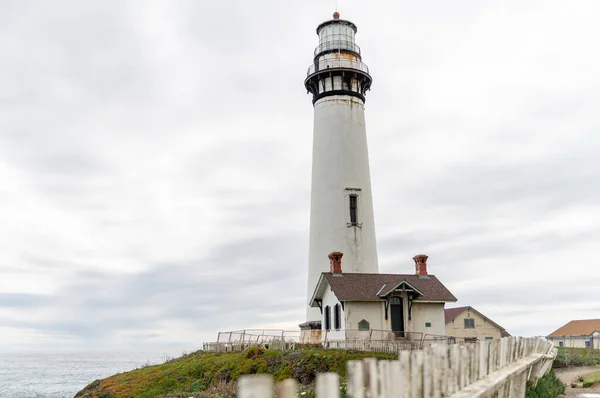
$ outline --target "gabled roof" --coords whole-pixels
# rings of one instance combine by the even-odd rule
[[[461,307],[449,308],[445,309],[445,323],[447,324],[452,321],[469,307],[465,306]]]
[[[546,337],[576,336],[588,336],[592,334],[596,331],[600,330],[600,319],[589,319],[587,320],[573,320],[551,333]]]
[[[412,285],[404,279],[400,283],[394,284],[387,284],[389,283],[384,284],[380,290],[377,294],[379,297],[383,297],[387,296],[396,290],[400,289],[400,288],[417,293],[421,296],[425,295],[418,289]]]
[[[477,310],[470,306],[464,306],[462,307],[449,308],[445,309],[445,323],[447,324],[453,321],[456,317],[462,313],[467,310],[474,312],[488,321],[500,329],[501,329],[501,336],[503,332],[507,335],[501,337],[506,337],[510,335],[504,328]]]
[[[382,295],[388,294],[397,286],[402,286],[403,281],[421,295],[415,298],[415,301],[426,301],[453,302],[457,301],[456,297],[433,275],[429,275],[425,277],[413,274],[379,274],[357,273],[345,273],[341,275],[334,275],[331,273],[322,273],[321,277],[311,300],[311,305],[316,305],[313,299],[320,299],[324,293],[326,285],[330,286],[339,301],[382,301]]]

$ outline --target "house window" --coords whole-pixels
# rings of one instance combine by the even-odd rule
[[[493,340],[493,337],[487,336],[485,338],[486,341],[491,340]]]
[[[477,342],[477,338],[466,338],[464,339],[465,343],[473,343]]]
[[[358,327],[360,331],[366,331],[370,330],[370,327],[369,322],[364,319],[358,323]]]
[[[357,224],[358,222],[357,214],[358,208],[357,210],[358,204],[358,196],[356,195],[350,195],[349,198],[349,202],[350,222],[352,224]]]
[[[585,343],[585,348],[589,348],[591,347],[590,340],[586,340]]]
[[[455,344],[456,342],[456,338],[454,337],[448,337],[448,344]]]
[[[331,310],[330,306],[326,306],[325,308],[324,315],[324,326],[326,331],[329,331],[331,328]]]
[[[559,347],[564,347],[564,342],[563,341],[559,341]]]
[[[425,327],[431,327],[432,323],[431,325],[431,322],[426,322],[425,325]]]
[[[474,318],[465,318],[464,321],[464,327],[465,329],[470,328],[475,328]]]
[[[336,304],[334,307],[334,329],[336,330],[340,330],[341,328],[341,306],[340,304]]]

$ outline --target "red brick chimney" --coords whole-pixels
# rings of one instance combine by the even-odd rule
[[[427,270],[427,262],[428,256],[423,254],[418,254],[413,257],[414,262],[415,260],[416,275],[422,276],[426,276],[428,275]]]
[[[328,255],[328,257],[330,260],[330,272],[335,275],[341,275],[342,273],[342,268],[341,259],[343,255],[343,253],[339,252],[333,252]]]

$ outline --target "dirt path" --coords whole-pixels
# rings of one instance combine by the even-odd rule
[[[556,375],[561,381],[567,385],[565,395],[566,397],[581,398],[600,398],[600,386],[582,389],[583,388],[571,388],[570,384],[577,379],[577,377],[583,374],[598,370],[598,367],[580,367],[578,368],[568,368],[556,369],[554,370]]]

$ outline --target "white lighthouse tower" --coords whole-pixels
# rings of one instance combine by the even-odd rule
[[[372,80],[367,67],[362,61],[360,48],[355,44],[356,25],[349,21],[340,19],[340,14],[335,12],[332,20],[321,23],[317,28],[319,43],[315,50],[313,64],[309,67],[305,85],[313,97],[314,117],[309,253],[308,292],[307,301],[311,298],[321,273],[329,271],[328,254],[335,251],[343,252],[343,272],[378,273],[378,266],[364,110],[365,96],[371,85]],[[307,322],[319,321],[322,316],[318,308],[311,308],[307,306]]]

